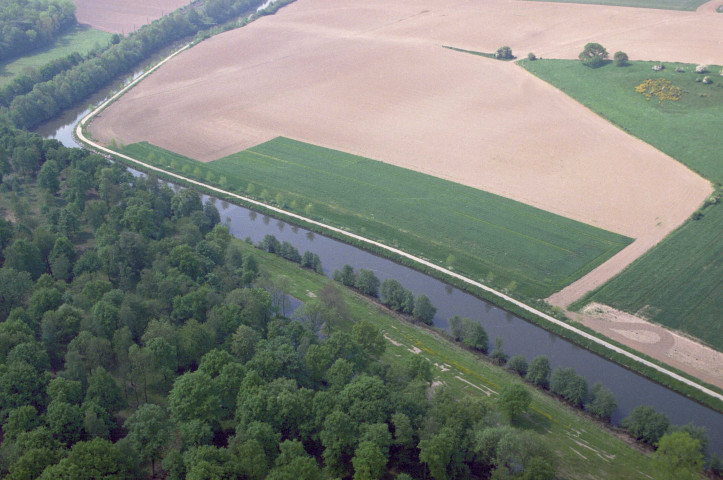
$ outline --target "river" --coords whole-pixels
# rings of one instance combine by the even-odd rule
[[[503,350],[509,355],[524,355],[528,361],[538,355],[547,355],[552,368],[571,367],[587,379],[589,385],[600,382],[614,393],[619,407],[612,416],[612,423],[619,424],[637,405],[651,405],[658,411],[665,413],[676,426],[691,423],[707,428],[710,439],[710,453],[723,454],[723,414],[717,412],[574,344],[489,303],[427,275],[361,249],[236,205],[213,199],[234,236],[258,242],[267,234],[273,234],[281,241],[288,241],[302,253],[307,250],[319,254],[326,276],[345,264],[374,271],[381,281],[390,278],[396,279],[416,294],[426,294],[438,310],[433,324],[439,328],[448,329],[447,319],[455,315],[469,318],[482,324],[487,332],[491,343],[497,338],[503,339]],[[56,138],[68,147],[79,147],[72,135],[75,124],[88,113],[89,109],[80,108],[67,112],[60,118],[40,126],[36,131],[46,138]],[[95,96],[90,103],[98,103],[129,80],[116,84]]]

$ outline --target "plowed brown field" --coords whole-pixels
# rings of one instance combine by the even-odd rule
[[[586,42],[600,42],[612,52],[623,49],[634,59],[723,64],[723,16],[705,5],[696,12],[688,12],[505,0],[415,0],[392,2],[385,0],[299,0],[273,16],[260,19],[246,27],[211,38],[178,56],[101,114],[90,127],[92,136],[101,141],[119,140],[127,144],[143,140],[205,162],[230,154],[280,135],[410,168],[509,197],[568,217],[636,238],[634,243],[593,272],[553,297],[554,304],[565,305],[612,277],[683,222],[712,191],[709,183],[671,158],[623,132],[516,65],[441,48],[445,45],[489,53],[507,44],[519,55],[532,51],[543,57],[575,58]]]
[[[79,23],[89,25],[96,29],[112,33],[122,33],[126,34],[184,5],[188,5],[191,0],[74,0],[77,9],[76,14]]]

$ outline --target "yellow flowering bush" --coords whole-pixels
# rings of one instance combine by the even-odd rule
[[[682,90],[667,79],[647,79],[635,88],[636,92],[640,93],[646,97],[648,101],[654,97],[658,98],[659,102],[666,101],[679,101],[682,95]]]

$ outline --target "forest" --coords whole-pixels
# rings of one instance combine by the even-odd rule
[[[378,478],[386,472],[441,478],[487,477],[497,471],[519,478],[554,478],[554,456],[537,434],[508,426],[494,402],[470,397],[458,401],[441,390],[429,397],[432,367],[422,356],[400,371],[379,360],[387,343],[373,324],[352,321],[332,283],[321,296],[323,314],[284,317],[275,283],[221,223],[217,208],[190,189],[175,189],[151,177],[136,177],[101,156],[7,127],[2,130],[2,194],[5,218],[0,219],[0,414],[4,439],[0,452],[0,471],[9,478],[76,478],[83,472],[106,478],[145,477],[162,471],[169,478]],[[295,253],[290,264],[320,270],[318,256]],[[351,321],[351,330],[336,326]]]

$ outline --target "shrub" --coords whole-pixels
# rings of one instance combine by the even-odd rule
[[[589,43],[585,45],[584,50],[580,53],[578,57],[583,64],[584,65],[591,68],[596,68],[603,65],[608,57],[608,53],[604,47],[598,43]]]
[[[537,58],[535,54],[531,52],[527,55],[528,60],[533,61],[537,60]],[[722,73],[723,75],[723,72]]]
[[[648,79],[636,87],[635,91],[645,96],[647,100],[649,100],[654,97],[661,101],[679,101],[682,95],[682,90],[667,79]]]
[[[708,66],[704,64],[701,64],[696,66],[695,71],[697,73],[703,74],[708,72]]]
[[[709,76],[705,76],[702,81],[702,83],[707,84],[711,84],[712,82],[711,78]]]
[[[661,71],[665,68],[664,64],[660,63],[661,64],[657,64],[653,65],[652,69],[655,71]]]
[[[655,445],[662,436],[668,431],[670,424],[668,417],[665,414],[657,412],[652,406],[638,406],[633,409],[628,417],[622,421],[622,426],[626,428],[630,433],[638,439],[650,444]]]
[[[629,57],[628,56],[625,52],[619,51],[615,53],[613,58],[616,66],[620,67],[625,66],[627,65],[629,61]]]
[[[549,381],[551,369],[548,358],[543,355],[534,358],[530,363],[527,370],[526,380],[540,387],[545,388],[549,387]]]
[[[684,73],[685,71],[685,69],[681,66],[679,66],[675,68],[675,72],[680,73]]]
[[[517,355],[510,358],[506,366],[511,370],[524,377],[526,375],[528,368],[528,363],[523,355]]]
[[[515,58],[510,47],[508,46],[503,46],[499,48],[498,48],[495,54],[495,58],[505,60],[507,60]]]

